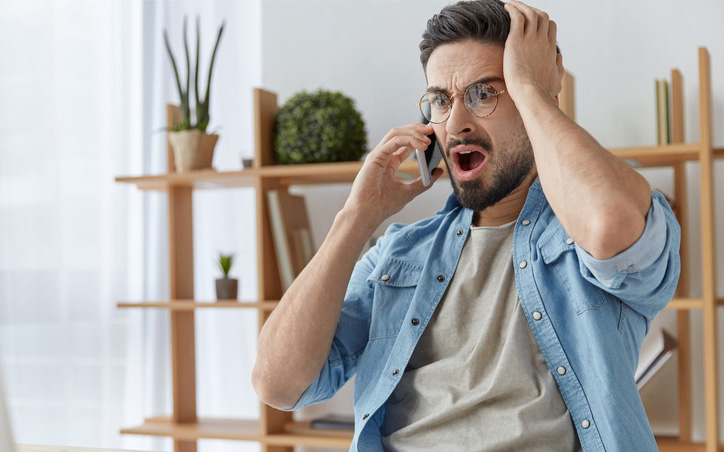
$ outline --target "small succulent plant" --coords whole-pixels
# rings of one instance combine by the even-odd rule
[[[229,272],[231,267],[233,263],[233,254],[225,255],[220,253],[218,262],[221,269],[224,275],[224,278],[228,278]]]

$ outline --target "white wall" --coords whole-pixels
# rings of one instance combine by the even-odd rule
[[[673,67],[683,71],[687,141],[698,141],[698,46],[708,46],[711,57],[714,126],[724,121],[724,33],[720,23],[724,15],[724,3],[712,1],[675,2],[671,1],[557,1],[531,1],[532,5],[548,12],[558,25],[558,40],[567,70],[575,76],[577,121],[606,147],[653,144],[655,140],[654,79],[668,77]],[[427,20],[448,2],[443,1],[264,1],[262,8],[262,86],[278,93],[280,105],[298,90],[337,89],[354,98],[366,122],[370,149],[393,127],[419,121],[415,103],[426,87],[417,48]],[[676,362],[672,362],[641,393],[656,432],[677,432],[676,404]],[[296,187],[292,190],[307,194],[317,247],[324,238],[334,216],[349,194],[349,184],[319,187]],[[703,371],[700,315],[694,312],[692,326],[695,440],[704,438]],[[444,179],[378,228],[381,233],[391,221],[412,222],[431,215],[440,208],[451,188],[448,181]],[[691,216],[692,297],[701,295],[699,238],[698,163],[688,163]],[[301,419],[331,410],[352,413],[353,379],[330,402],[294,413]],[[669,169],[642,169],[653,188],[673,194],[673,171]],[[655,322],[675,332],[675,313],[664,311]],[[722,196],[715,200],[717,207],[716,224],[719,238],[724,227]],[[721,194],[723,182],[721,161],[716,163],[716,191]],[[724,127],[714,131],[714,146],[724,147]],[[716,256],[721,263],[724,257],[724,240],[718,239]],[[719,264],[717,276],[721,281],[724,265]]]

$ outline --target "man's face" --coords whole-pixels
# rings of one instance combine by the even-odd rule
[[[532,148],[519,113],[509,95],[505,93],[498,95],[498,103],[493,113],[483,118],[478,117],[468,110],[463,101],[463,95],[468,86],[486,77],[494,77],[498,79],[487,83],[498,91],[506,89],[503,77],[503,46],[467,40],[443,45],[434,50],[429,58],[426,70],[428,87],[441,87],[448,96],[453,97],[449,118],[443,124],[433,124],[434,131],[442,149],[454,191],[462,206],[477,211],[482,211],[504,198],[523,182],[535,163]],[[479,167],[465,172],[480,160],[480,155],[474,157],[464,156],[459,159],[453,155],[463,145],[468,145],[463,149],[480,151],[487,154]]]

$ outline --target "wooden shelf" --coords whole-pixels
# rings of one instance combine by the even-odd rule
[[[252,419],[200,418],[196,423],[174,423],[170,416],[159,416],[146,419],[144,423],[139,426],[121,429],[121,434],[129,434],[170,437],[177,440],[192,441],[203,439],[213,439],[261,441],[263,436],[260,430],[260,421]],[[347,431],[320,429],[311,429],[309,421],[287,422],[284,427],[284,432],[266,435],[265,440],[266,444],[283,445],[298,445],[318,447],[343,448],[348,449],[351,443],[353,435],[353,431]]]
[[[628,160],[633,160],[637,162],[643,167],[654,167],[671,166],[681,162],[690,161],[698,161],[700,156],[701,148],[701,143],[684,143],[682,144],[669,144],[657,146],[631,147],[612,148],[608,150],[618,157]],[[724,148],[717,148],[712,150],[715,158],[724,158]]]
[[[196,423],[174,423],[169,416],[160,416],[146,419],[143,425],[135,427],[121,429],[121,434],[129,434],[172,437],[177,440],[193,441],[204,438],[209,439],[219,439],[261,441],[262,437],[259,420],[210,418],[200,418]]]
[[[701,309],[704,307],[704,303],[703,299],[699,298],[681,298],[675,297],[668,303],[665,309],[676,310],[690,310]],[[724,306],[724,298],[716,298],[715,302],[717,306]]]
[[[135,184],[139,189],[146,190],[165,190],[170,187],[192,187],[198,189],[254,187],[254,176],[259,176],[259,171],[253,168],[249,168],[239,171],[226,171],[220,172],[212,169],[191,171],[182,173],[173,173],[133,177],[115,177],[116,182]]]
[[[278,300],[270,300],[261,302],[251,301],[241,301],[232,300],[212,301],[190,300],[159,300],[155,301],[125,302],[118,302],[116,307],[123,308],[155,308],[170,309],[176,311],[187,311],[202,308],[252,308],[268,310],[273,310],[278,304]]]
[[[130,177],[116,177],[117,182],[132,184],[143,190],[166,190],[170,187],[191,187],[199,189],[254,187],[255,180],[259,178],[276,180],[279,185],[293,185],[343,183],[352,183],[363,164],[363,160],[353,162],[345,162],[287,165],[273,165],[260,168],[250,168],[239,171],[196,170],[183,173],[173,173],[157,175]],[[408,159],[402,163],[398,169],[397,175],[401,178],[411,177],[416,178],[420,175],[416,160]]]
[[[271,445],[290,446],[324,447],[349,449],[353,436],[353,431],[332,430],[324,429],[311,429],[309,421],[292,421],[284,424],[284,433],[280,433],[270,434],[266,436],[266,443]]]
[[[701,442],[689,442],[679,441],[677,437],[667,436],[657,436],[655,438],[660,452],[702,452],[706,450],[705,443]],[[719,448],[720,449],[724,448],[724,443],[720,443]]]
[[[260,168],[249,168],[239,171],[226,171],[202,170],[158,175],[131,177],[116,177],[117,182],[133,184],[142,190],[150,190],[163,191],[176,186],[187,186],[196,189],[208,189],[253,187],[256,178],[275,179],[281,185],[302,185],[344,183],[352,183],[364,161],[346,162],[288,165],[273,165]],[[623,159],[638,161],[642,167],[654,167],[669,166],[682,161],[695,161],[699,159],[700,143],[674,144],[658,146],[615,148],[609,149],[613,154]],[[415,179],[420,175],[416,160],[410,158],[402,163],[398,169],[397,177]],[[724,148],[718,148],[713,150],[715,158],[724,158]],[[446,170],[441,177],[449,178]]]

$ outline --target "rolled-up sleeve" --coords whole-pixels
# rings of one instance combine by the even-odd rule
[[[640,237],[627,249],[608,259],[597,259],[576,244],[575,249],[578,256],[581,275],[591,283],[616,296],[647,318],[652,319],[671,299],[675,292],[680,273],[680,257],[679,253],[681,234],[680,226],[671,207],[663,194],[657,191],[652,191],[652,202],[647,214],[645,227]]]
[[[363,256],[355,265],[345,295],[340,317],[329,354],[317,377],[304,392],[294,406],[281,411],[295,411],[306,406],[323,402],[333,397],[336,393],[351,377],[356,371],[358,359],[366,347],[368,340],[374,290],[366,280],[375,267],[382,249],[387,241],[390,234],[402,225],[397,222],[388,227],[384,235]]]

